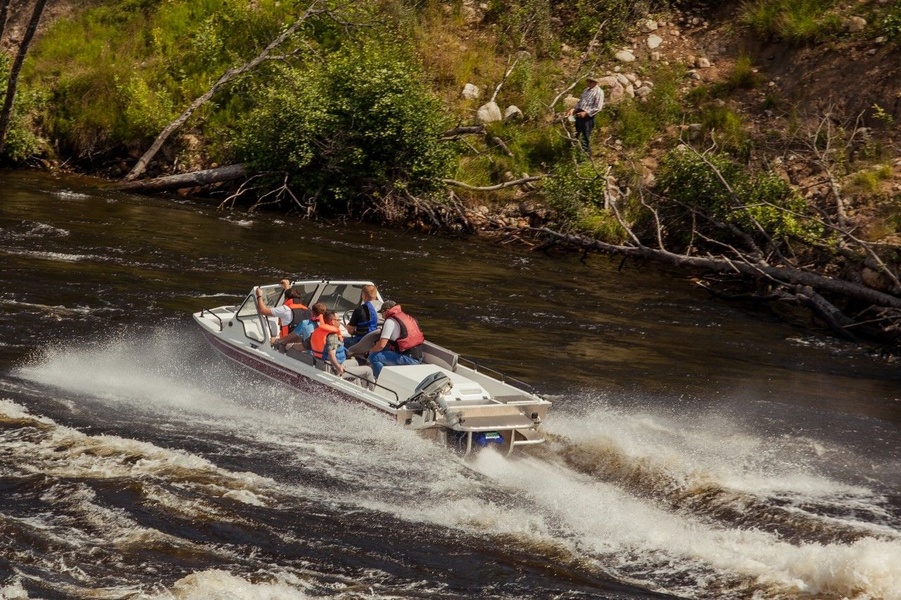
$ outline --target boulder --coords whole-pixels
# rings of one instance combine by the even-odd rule
[[[504,121],[520,119],[524,118],[523,112],[518,107],[514,105],[510,105],[505,109],[503,117]]]
[[[477,112],[477,120],[482,123],[490,123],[504,120],[499,107],[496,102],[488,102],[480,107]]]
[[[476,99],[480,97],[481,93],[480,88],[471,83],[467,83],[464,87],[462,91],[462,96],[467,99]]]

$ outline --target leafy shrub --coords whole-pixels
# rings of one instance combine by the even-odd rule
[[[289,174],[295,188],[321,200],[323,208],[341,210],[346,203],[367,196],[382,196],[405,190],[415,193],[425,193],[434,189],[449,167],[450,151],[438,140],[446,125],[438,102],[430,93],[416,68],[395,49],[366,46],[333,54],[323,66],[302,71],[285,68],[273,82],[258,91],[259,103],[241,125],[237,145],[238,155],[256,169]]]
[[[561,162],[552,177],[548,178],[543,185],[543,194],[549,206],[558,213],[557,225],[565,229],[577,227],[582,220],[598,213],[604,206],[604,196],[606,185],[603,175],[595,169],[590,163],[584,162],[574,165],[568,162]]]
[[[3,157],[14,163],[21,163],[41,151],[41,141],[34,132],[34,128],[32,123],[34,115],[46,100],[38,93],[30,90],[20,84],[17,88],[16,96],[6,133],[4,143]],[[4,53],[0,51],[0,107],[5,100],[5,93],[8,83],[9,67],[9,57]]]
[[[737,226],[747,234],[756,237],[761,237],[758,225],[764,229],[771,238],[782,239],[790,236],[808,240],[817,238],[823,234],[816,222],[805,217],[806,203],[783,179],[772,173],[763,173],[753,178],[742,166],[722,154],[712,154],[703,158],[683,149],[678,149],[669,153],[661,164],[657,188],[667,197],[685,206],[697,208],[716,219]]]
[[[888,10],[883,18],[881,23],[884,34],[888,37],[894,39],[901,38],[901,4],[895,2]]]

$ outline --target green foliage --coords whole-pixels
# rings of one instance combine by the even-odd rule
[[[663,134],[668,126],[680,122],[683,114],[678,86],[679,77],[676,69],[665,69],[654,72],[650,78],[655,82],[653,91],[646,102],[632,101],[623,102],[605,109],[600,114],[601,123],[610,126],[615,136],[623,142],[624,146],[639,150],[644,149],[652,139]]]
[[[293,187],[321,201],[320,206],[338,210],[364,195],[385,196],[403,190],[424,194],[435,188],[438,180],[446,175],[451,157],[448,147],[439,141],[440,134],[446,127],[440,105],[430,93],[418,70],[394,47],[382,48],[369,45],[362,48],[345,50],[332,55],[323,66],[302,71],[286,68],[268,85],[258,90],[259,103],[241,125],[237,145],[238,156],[257,169],[290,174]]]
[[[39,153],[41,149],[41,141],[34,133],[32,123],[35,114],[39,111],[45,100],[40,93],[18,85],[14,105],[5,137],[3,157],[14,163],[23,163],[30,157]],[[0,51],[0,107],[5,100],[5,93],[8,83],[10,63],[8,55]]]
[[[901,3],[895,2],[888,10],[881,22],[882,29],[885,35],[892,39],[901,39]]]
[[[874,194],[880,191],[880,183],[893,177],[893,170],[891,166],[883,164],[875,167],[863,170],[853,174],[850,179],[849,185],[847,191],[853,193],[857,193]]]
[[[116,0],[87,8],[70,19],[57,20],[33,47],[23,76],[34,87],[51,90],[53,110],[44,115],[45,126],[63,150],[82,157],[118,146],[144,147],[174,115],[209,88],[226,70],[255,56],[276,35],[293,14],[292,4],[266,0],[249,4],[240,0]],[[209,104],[196,114],[201,121],[216,122],[219,106],[234,109],[236,99],[245,107],[247,101],[238,82],[217,95],[216,104]]]
[[[669,153],[661,164],[657,187],[667,197],[687,207],[694,207],[718,220],[737,226],[750,236],[759,237],[761,226],[773,240],[793,237],[810,240],[820,238],[823,232],[814,220],[806,219],[806,203],[783,179],[769,172],[753,177],[740,165],[722,154],[713,154],[703,157],[684,149],[678,149]]]
[[[587,162],[582,162],[575,165],[568,162],[561,162],[554,173],[543,185],[543,193],[549,207],[555,210],[558,216],[558,225],[564,228],[570,228],[577,225],[584,219],[596,214],[603,208],[606,185],[603,175]]]
[[[726,84],[731,90],[742,89],[753,89],[759,86],[762,78],[754,68],[751,59],[748,55],[740,55],[736,60],[732,70],[727,77]]]
[[[747,0],[740,6],[739,22],[766,39],[781,40],[798,45],[825,41],[836,37],[842,30],[841,17],[831,11],[835,4],[835,0]]]

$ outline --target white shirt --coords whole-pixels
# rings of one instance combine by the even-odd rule
[[[293,311],[291,307],[283,305],[282,305],[271,308],[272,316],[279,318],[281,326],[288,326],[293,319]]]
[[[385,319],[382,330],[381,329],[380,339],[387,339],[390,341],[396,341],[400,333],[400,329],[397,325],[397,322],[393,319]]]

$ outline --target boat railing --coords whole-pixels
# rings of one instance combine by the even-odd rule
[[[224,331],[224,324],[221,318],[213,310],[207,309],[202,309],[200,314],[201,318],[208,314],[216,318],[219,324],[219,330],[220,332]]]
[[[504,383],[511,384],[524,389],[532,394],[536,394],[536,389],[531,385],[526,382],[514,377],[505,374],[499,371],[475,362],[471,359],[461,356],[457,359],[462,362],[469,368],[476,372],[485,372],[490,376]]]

